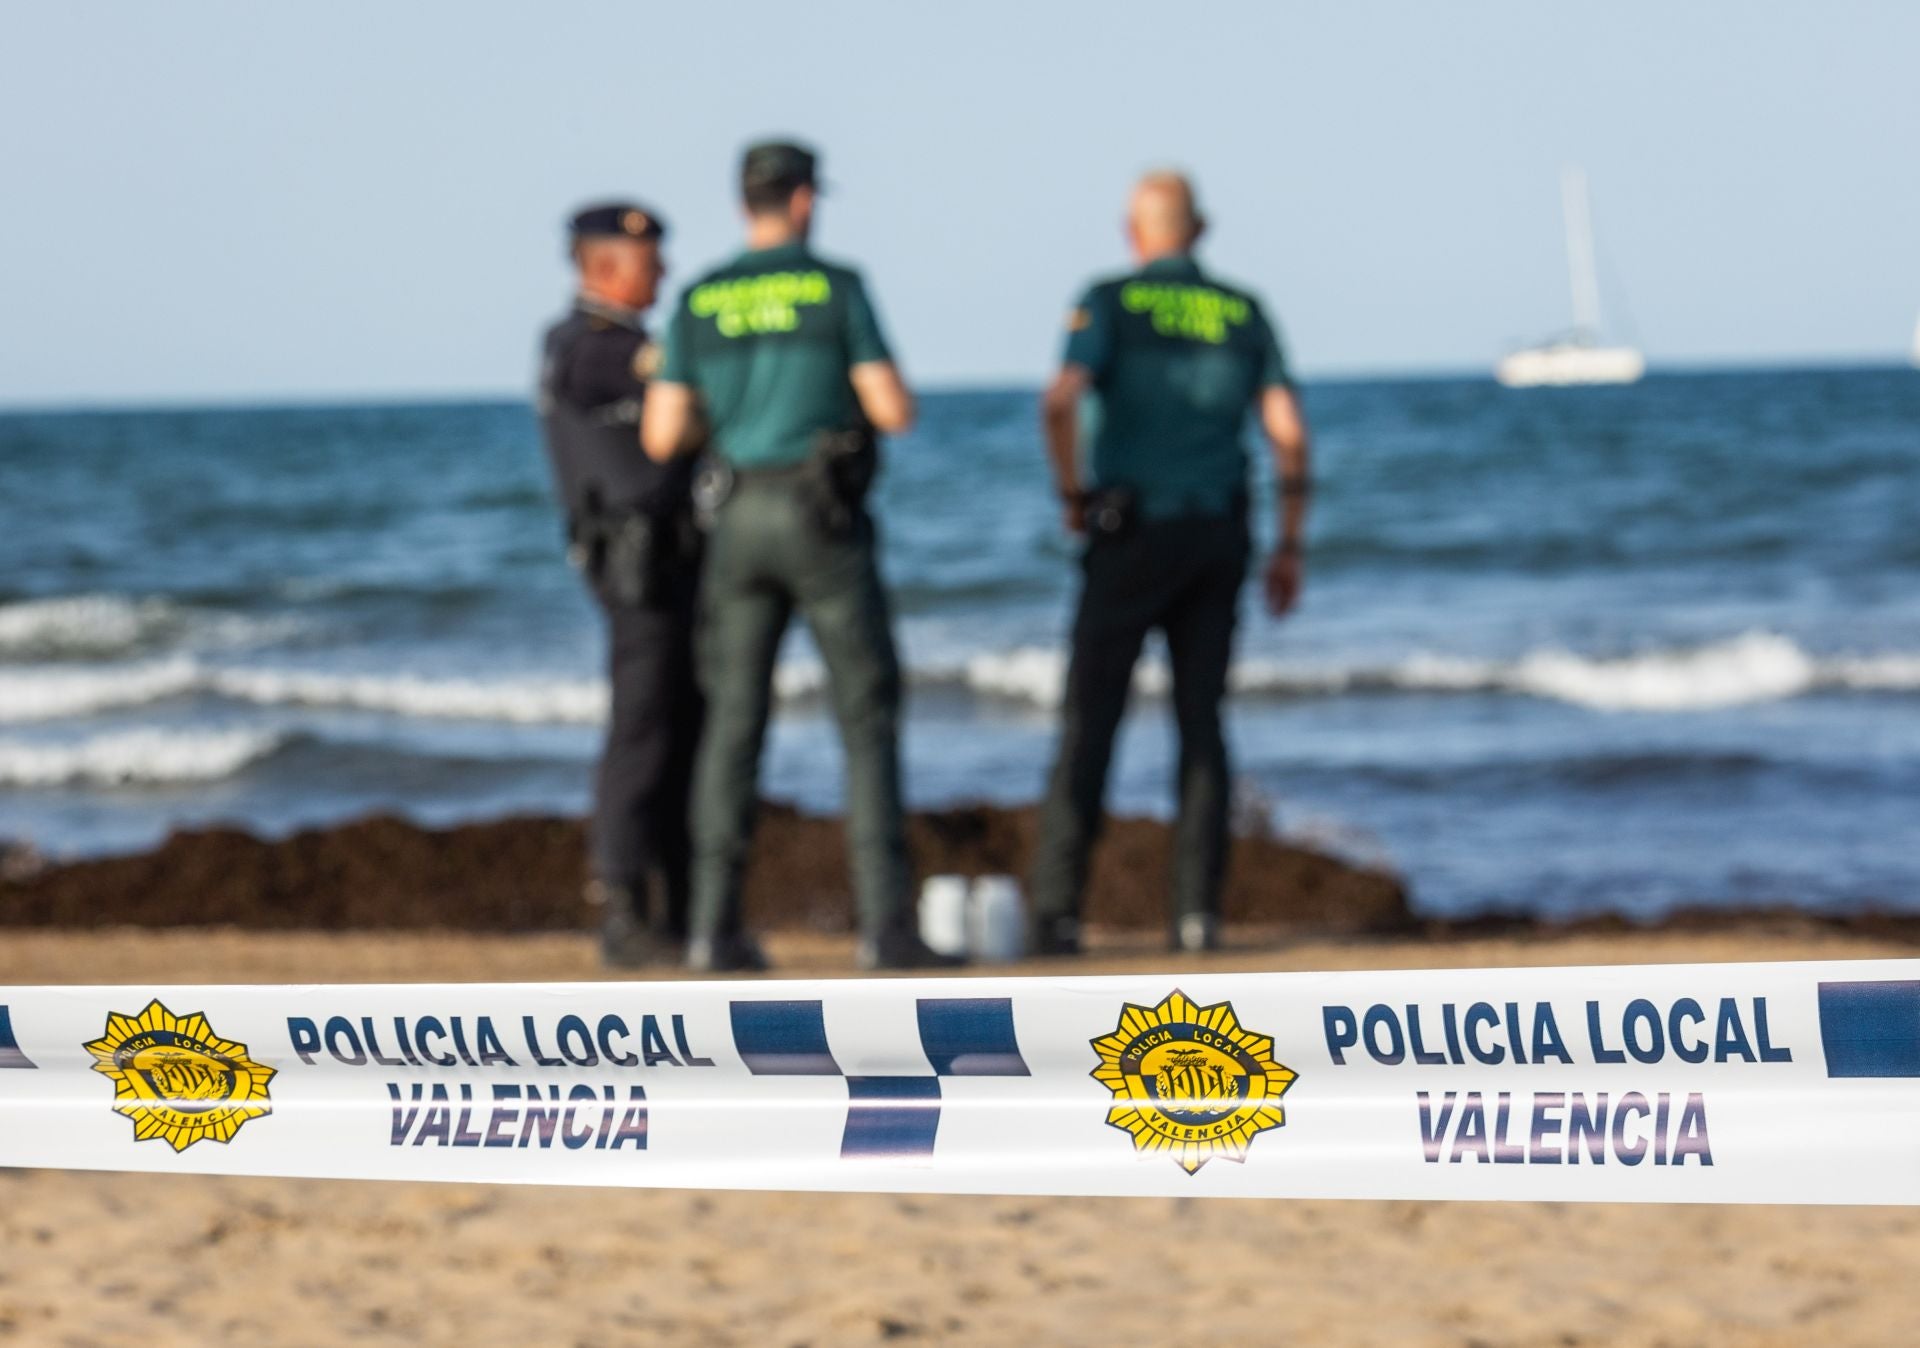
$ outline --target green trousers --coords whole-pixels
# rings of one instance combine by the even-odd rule
[[[1247,524],[1240,518],[1189,517],[1143,522],[1124,538],[1094,540],[1084,559],[1085,576],[1074,624],[1058,751],[1043,809],[1033,880],[1034,913],[1042,923],[1079,917],[1092,846],[1099,836],[1113,744],[1145,637],[1155,627],[1165,632],[1171,664],[1173,709],[1179,737],[1172,917],[1218,914],[1229,845],[1230,772],[1220,713],[1229,671],[1238,600],[1251,552]]]
[[[697,655],[708,715],[693,782],[694,857],[692,935],[713,939],[739,930],[741,885],[756,815],[759,768],[770,711],[776,658],[784,632],[796,611],[805,620],[826,667],[831,701],[845,751],[847,785],[846,828],[857,911],[863,932],[874,936],[911,921],[911,873],[905,838],[898,749],[902,680],[870,522],[851,538],[827,538],[810,518],[790,477],[744,478],[718,516],[706,552]]]

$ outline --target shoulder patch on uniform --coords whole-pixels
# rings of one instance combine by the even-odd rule
[[[631,364],[632,373],[639,379],[651,379],[659,373],[664,363],[664,350],[658,342],[648,339],[636,349]]]
[[[1073,308],[1069,313],[1066,326],[1069,332],[1078,332],[1086,329],[1091,323],[1091,314],[1085,306]]]

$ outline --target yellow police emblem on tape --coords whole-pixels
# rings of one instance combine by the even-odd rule
[[[228,1142],[247,1121],[270,1113],[268,1083],[277,1071],[249,1059],[247,1046],[218,1037],[202,1013],[176,1017],[156,998],[136,1017],[110,1012],[103,1037],[83,1045],[96,1061],[92,1069],[115,1080],[115,1111],[133,1121],[135,1140],[165,1139],[177,1153],[202,1140]]]
[[[1090,1041],[1100,1060],[1091,1075],[1111,1090],[1116,1102],[1106,1115],[1108,1124],[1131,1135],[1137,1152],[1167,1154],[1191,1176],[1215,1156],[1243,1163],[1255,1135],[1286,1123],[1279,1101],[1298,1075],[1273,1057],[1274,1040],[1241,1027],[1230,1002],[1199,1007],[1177,989],[1155,1007],[1126,1004],[1115,1032]]]

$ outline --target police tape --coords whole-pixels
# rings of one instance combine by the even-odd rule
[[[344,1178],[720,1188],[1102,1195],[1866,1203],[1920,1203],[1920,959],[1846,962],[1432,971],[783,982],[0,988],[0,1166]]]

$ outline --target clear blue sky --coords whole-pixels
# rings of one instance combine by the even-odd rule
[[[670,216],[678,281],[732,248],[734,158],[745,139],[789,131],[819,143],[834,184],[819,243],[866,268],[908,372],[924,385],[1040,380],[1054,359],[1064,307],[1084,276],[1122,262],[1119,216],[1130,177],[1163,162],[1192,169],[1216,226],[1206,250],[1216,268],[1266,293],[1306,374],[1483,369],[1507,345],[1568,321],[1557,190],[1561,163],[1584,163],[1592,181],[1610,318],[1658,364],[1900,358],[1920,307],[1920,5],[1744,3],[1041,3],[522,4],[493,0],[109,6],[42,2],[10,5],[0,56],[0,404],[522,392],[530,377],[534,331],[567,296],[558,225],[576,202],[609,193],[636,194]]]

